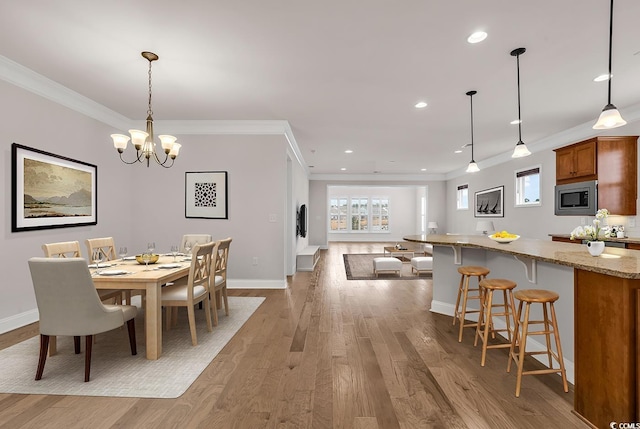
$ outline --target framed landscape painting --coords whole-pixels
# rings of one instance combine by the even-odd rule
[[[40,150],[12,143],[12,232],[89,225],[97,225],[97,166]]]
[[[474,217],[504,217],[504,186],[501,186],[477,192],[475,194],[475,200]]]
[[[228,219],[227,196],[227,171],[213,171],[211,172],[186,172],[185,183],[185,218],[193,218]]]

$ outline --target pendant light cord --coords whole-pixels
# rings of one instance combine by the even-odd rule
[[[470,113],[471,121],[471,142],[472,162],[475,162],[474,157],[474,139],[473,118],[473,94],[471,94],[470,97],[470,109],[471,115]]]
[[[520,54],[518,54],[517,56],[516,54],[517,64],[517,77],[518,99],[518,123],[519,139],[519,143],[523,142],[522,141],[521,134],[521,108],[520,87],[520,81],[519,62],[519,58]]]
[[[609,67],[608,90],[608,100],[607,104],[611,106],[611,91],[612,69],[612,46],[613,24],[613,6],[614,0],[611,0],[610,5],[610,21],[609,44],[609,64],[608,62]]]

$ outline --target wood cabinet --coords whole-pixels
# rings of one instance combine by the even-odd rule
[[[552,236],[552,241],[561,242],[571,243],[576,244],[582,244],[582,239],[575,239],[573,240],[568,237],[558,236]]]
[[[604,136],[590,139],[554,150],[556,154],[556,185],[592,180],[598,180],[598,208],[606,208],[614,215],[636,215],[637,181],[637,146],[638,136]]]
[[[556,178],[557,184],[563,184],[596,179],[597,171],[597,161],[596,156],[597,154],[596,139],[592,139],[587,141],[578,143],[555,150],[556,154]]]

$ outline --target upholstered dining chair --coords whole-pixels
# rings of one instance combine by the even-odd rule
[[[224,303],[225,315],[228,316],[229,312],[227,290],[227,268],[230,244],[232,240],[232,237],[217,241],[217,251],[214,256],[215,262],[214,276],[210,288],[214,327],[218,325],[217,303],[218,299],[222,299]]]
[[[113,305],[103,305],[96,291],[86,260],[82,258],[43,258],[35,257],[28,260],[39,313],[40,349],[35,380],[40,380],[43,374],[50,337],[58,335],[73,336],[76,355],[80,353],[80,336],[85,336],[85,372],[84,381],[88,382],[90,378],[91,356],[94,335],[115,329],[127,323],[131,352],[133,356],[137,354],[134,319],[137,313],[137,308],[133,306]]]
[[[172,325],[177,318],[177,307],[186,307],[187,309],[191,337],[193,346],[197,346],[197,338],[195,320],[195,311],[194,306],[202,301],[206,316],[207,328],[210,333],[212,331],[209,292],[210,278],[212,274],[212,254],[215,250],[216,243],[212,242],[200,245],[196,244],[192,251],[191,264],[186,284],[182,283],[177,283],[163,287],[161,292],[162,306],[165,307],[166,317],[166,328],[170,329]]]
[[[78,241],[70,241],[66,242],[59,242],[43,244],[42,247],[45,257],[58,258],[68,258],[70,257],[77,258],[81,257],[80,244]],[[122,294],[120,290],[111,290],[103,289],[97,291],[101,301],[108,301],[113,299],[116,304],[122,303]],[[49,355],[51,356],[55,354],[57,350],[57,340],[55,336],[50,337]]]
[[[191,246],[191,250],[197,244],[203,244],[213,242],[212,235],[208,234],[186,234],[183,235],[180,247],[180,253],[191,253],[191,251],[186,249],[186,245],[188,242]]]

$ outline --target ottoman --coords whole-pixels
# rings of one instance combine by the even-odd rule
[[[411,260],[412,273],[415,272],[418,276],[422,272],[431,272],[433,268],[433,258],[429,256],[423,256],[421,257],[413,257]]]
[[[376,276],[377,277],[380,272],[396,272],[400,277],[400,272],[402,268],[402,261],[394,257],[376,257],[373,261],[373,271]]]

